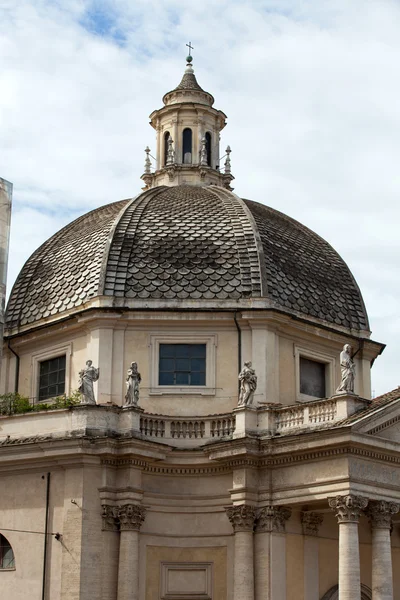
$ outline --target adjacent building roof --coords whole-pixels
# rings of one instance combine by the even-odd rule
[[[97,296],[119,299],[119,306],[134,299],[138,304],[153,301],[167,307],[169,302],[207,301],[207,308],[249,307],[249,299],[265,300],[265,307],[279,309],[299,317],[318,319],[334,327],[338,326],[360,331],[368,329],[368,319],[359,289],[347,265],[326,241],[296,221],[273,209],[252,201],[240,199],[232,193],[216,186],[163,186],[146,191],[133,200],[127,200],[104,206],[81,217],[53,236],[34,253],[24,266],[13,288],[7,310],[6,322],[9,332],[23,325],[36,326],[42,319],[81,309],[87,301]]]

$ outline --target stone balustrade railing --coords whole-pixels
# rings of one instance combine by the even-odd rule
[[[150,414],[143,413],[140,419],[140,431],[143,436],[154,438],[158,438],[163,441],[173,443],[178,442],[184,440],[199,441],[204,442],[211,439],[219,439],[229,436],[235,432],[235,416],[231,414],[214,415],[203,417],[198,417],[192,418]]]
[[[232,413],[202,416],[171,416],[146,413],[141,407],[133,406],[122,407],[114,405],[80,405],[70,408],[0,417],[0,444],[20,438],[36,438],[43,435],[59,436],[72,435],[106,435],[121,436],[141,434],[142,438],[180,448],[195,448],[215,441],[257,434],[264,436],[289,433],[302,429],[324,427],[340,422],[368,405],[372,402],[353,395],[342,394],[327,399],[286,406],[275,404],[265,404],[257,407],[241,406],[233,409]]]
[[[337,404],[335,400],[325,400],[318,402],[314,402],[311,404],[298,405],[275,409],[275,430],[280,433],[292,429],[314,426],[319,424],[331,422],[335,421],[337,416]]]

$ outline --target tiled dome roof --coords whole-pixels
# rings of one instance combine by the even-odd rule
[[[53,236],[32,255],[23,268],[13,288],[7,308],[7,327],[9,333],[21,326],[35,326],[45,319],[58,318],[83,310],[89,301],[98,296],[110,299],[110,306],[127,307],[176,307],[186,302],[208,305],[208,309],[251,308],[254,299],[258,299],[257,308],[274,308],[301,317],[321,320],[327,324],[358,330],[368,330],[368,319],[359,289],[346,264],[327,242],[299,223],[277,211],[255,202],[241,199],[221,187],[182,186],[170,187],[161,186],[146,191],[133,200],[127,200],[104,206],[81,217]]]

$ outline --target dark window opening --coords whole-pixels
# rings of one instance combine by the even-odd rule
[[[205,135],[206,145],[207,166],[211,166],[211,134],[208,132],[207,131]]]
[[[0,533],[0,569],[11,569],[15,568],[15,559],[13,551],[11,546],[7,539]]]
[[[163,165],[164,167],[167,163],[168,153],[168,141],[170,137],[170,134],[167,130],[164,135],[164,154]]]
[[[159,357],[159,385],[175,385],[204,386],[206,383],[206,344],[160,344]]]
[[[52,359],[40,362],[39,383],[39,401],[64,394],[65,390],[66,355],[63,355]]]
[[[300,393],[318,398],[326,398],[326,393],[325,377],[326,373],[326,364],[305,358],[300,357]]]
[[[183,164],[192,164],[192,130],[188,128],[183,130],[182,143],[182,160]]]

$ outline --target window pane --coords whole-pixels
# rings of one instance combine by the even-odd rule
[[[160,371],[174,371],[175,364],[175,360],[174,359],[164,358],[160,358]]]
[[[174,373],[172,372],[160,372],[159,375],[159,385],[174,385]]]
[[[191,356],[197,358],[202,357],[206,358],[206,344],[193,344],[191,347]]]
[[[160,357],[174,357],[175,355],[175,346],[177,345],[171,344],[160,344]]]
[[[202,374],[201,372],[195,373],[192,372],[191,375],[191,385],[205,385],[205,375],[204,371]]]
[[[176,385],[189,385],[189,373],[176,372]]]
[[[319,398],[324,398],[326,394],[325,385],[325,376],[326,364],[300,357],[300,393]]]
[[[40,363],[40,375],[45,374],[49,372],[49,361],[45,361]]]
[[[175,347],[175,353],[176,357],[183,358],[190,356],[190,345],[188,344],[176,344]]]
[[[45,374],[47,375],[42,375],[40,378],[39,384],[41,388],[49,385],[49,375]]]
[[[192,372],[205,371],[205,359],[199,358],[193,358],[191,361],[191,370]]]
[[[175,363],[176,370],[183,371],[190,371],[190,366],[191,362],[190,359],[186,358],[177,358],[176,361],[176,365]]]
[[[56,370],[55,372],[51,372],[49,375],[49,383],[50,385],[55,384],[58,382],[58,374]]]

